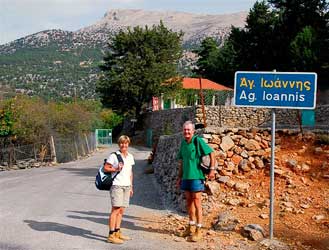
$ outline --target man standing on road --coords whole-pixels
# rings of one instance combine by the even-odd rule
[[[128,151],[128,147],[130,143],[130,139],[127,135],[123,135],[118,138],[119,151],[115,152],[120,155],[121,155],[123,162],[119,162],[119,161],[116,155],[112,153],[109,157],[104,167],[105,172],[111,172],[112,176],[119,172],[113,181],[113,185],[110,190],[111,202],[112,208],[111,213],[109,217],[109,231],[108,242],[115,244],[122,244],[125,240],[129,240],[130,237],[123,235],[121,229],[120,230],[122,218],[125,208],[129,206],[129,202],[130,198],[133,194],[133,174],[132,167],[135,163],[134,158]]]
[[[185,193],[188,214],[189,216],[189,224],[184,232],[179,236],[185,237],[189,236],[189,240],[196,242],[202,239],[202,234],[201,230],[202,226],[202,191],[204,191],[204,183],[205,177],[199,165],[201,160],[197,153],[196,144],[204,155],[210,155],[211,168],[208,177],[212,181],[215,177],[215,159],[213,149],[208,146],[203,139],[195,135],[194,136],[195,126],[191,121],[186,121],[183,125],[183,138],[177,157],[179,161],[179,170],[177,184]]]

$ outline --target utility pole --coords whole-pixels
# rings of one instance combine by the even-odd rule
[[[205,110],[204,101],[204,97],[202,87],[202,79],[200,75],[199,79],[200,89],[200,96],[202,109],[203,117],[203,121],[204,127],[207,127],[206,118]]]

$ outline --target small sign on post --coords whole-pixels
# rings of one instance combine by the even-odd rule
[[[271,241],[273,237],[274,219],[274,170],[275,148],[275,108],[306,109],[314,109],[316,105],[317,73],[293,72],[255,72],[239,71],[235,73],[234,100],[234,105],[242,107],[268,108],[272,108],[271,145],[271,157],[270,180],[270,220],[269,225],[270,237]]]

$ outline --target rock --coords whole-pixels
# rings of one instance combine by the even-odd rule
[[[249,140],[243,137],[240,139],[239,145],[244,146],[246,144],[247,144],[248,141]]]
[[[283,176],[284,178],[285,174],[284,170],[277,168],[275,168],[274,171],[275,174],[279,176]]]
[[[227,157],[227,153],[223,152],[225,151],[219,150],[215,153],[216,158],[223,159],[225,160]]]
[[[301,179],[302,183],[306,185],[308,183],[305,177],[301,177]]]
[[[261,169],[265,167],[263,160],[258,157],[256,157],[253,162],[253,164],[257,167],[255,168]]]
[[[268,219],[269,218],[268,214],[260,214],[259,217],[263,219]]]
[[[292,208],[294,207],[292,202],[281,202],[280,205],[285,207]]]
[[[260,209],[266,208],[270,206],[270,200],[268,199],[263,200],[260,204],[259,202],[258,207],[262,208]]]
[[[242,153],[243,149],[239,146],[235,146],[233,152],[234,153],[240,155]]]
[[[320,147],[316,147],[314,150],[315,155],[316,154],[320,154],[323,153],[323,149]]]
[[[309,164],[303,163],[301,167],[301,171],[305,172],[309,172],[310,170],[310,166],[308,165]]]
[[[249,172],[251,169],[251,164],[248,160],[244,159],[242,160],[241,160],[238,166],[239,166],[239,169],[243,170],[245,172]]]
[[[256,224],[251,224],[244,226],[241,232],[241,234],[245,237],[246,237],[251,240],[257,241],[264,238],[265,234],[265,232],[264,230],[260,225]]]
[[[246,150],[252,151],[261,149],[260,145],[259,144],[256,140],[252,139],[250,139],[245,145]]]
[[[248,158],[249,156],[249,155],[248,151],[244,150],[243,150],[240,155],[244,158]]]
[[[238,165],[243,158],[241,156],[234,154],[232,158],[231,157],[232,162],[236,165]]]
[[[284,243],[277,240],[264,239],[259,243],[261,246],[262,247],[266,247],[265,249],[263,248],[260,249],[269,250],[290,250],[289,246]]]
[[[230,136],[226,136],[222,138],[222,143],[220,145],[221,149],[225,152],[226,152],[235,146],[235,144],[233,140],[232,140]]]
[[[214,223],[213,226],[214,230],[223,231],[234,231],[239,222],[234,216],[227,211],[218,215],[217,219]]]
[[[235,181],[231,180],[228,180],[226,183],[227,186],[230,187],[234,187],[235,185]]]
[[[225,170],[232,171],[235,169],[236,164],[235,163],[231,161],[227,161],[225,164]]]
[[[311,217],[313,218],[312,219],[316,221],[320,221],[326,218],[325,217],[324,215],[315,215]]]
[[[235,206],[239,205],[241,201],[239,200],[241,199],[235,198],[231,198],[227,200],[226,203],[226,204],[230,205]]]
[[[220,184],[216,182],[213,182],[209,181],[206,183],[208,192],[206,193],[209,195],[213,195],[219,192],[220,190]]]
[[[293,169],[295,169],[297,166],[298,162],[294,159],[289,159],[289,161],[288,159],[286,163],[287,165],[287,166]]]
[[[217,135],[212,135],[212,139],[209,141],[212,143],[218,144],[218,146],[221,142],[221,140],[219,136]]]
[[[221,183],[227,183],[230,179],[230,177],[228,176],[221,176],[217,178],[217,181]]]
[[[233,156],[234,152],[232,151],[227,151],[227,157],[230,158]]]
[[[220,170],[220,174],[224,176],[232,176],[233,175],[231,171],[224,170]]]
[[[247,183],[241,182],[237,182],[234,187],[236,191],[244,193],[248,192],[250,185]]]

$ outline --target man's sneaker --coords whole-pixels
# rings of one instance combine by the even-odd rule
[[[115,244],[122,244],[124,243],[123,240],[119,239],[116,235],[117,234],[113,233],[109,235],[107,241],[107,242]]]
[[[191,239],[192,242],[197,242],[201,240],[202,238],[202,236],[201,227],[197,227],[195,233],[192,234]]]
[[[184,238],[192,235],[196,230],[196,225],[188,225],[185,230],[185,231],[178,233],[179,238],[180,237],[184,237]]]
[[[122,240],[131,240],[131,238],[129,236],[123,235],[121,230],[118,231],[114,233],[116,236],[118,238]]]

